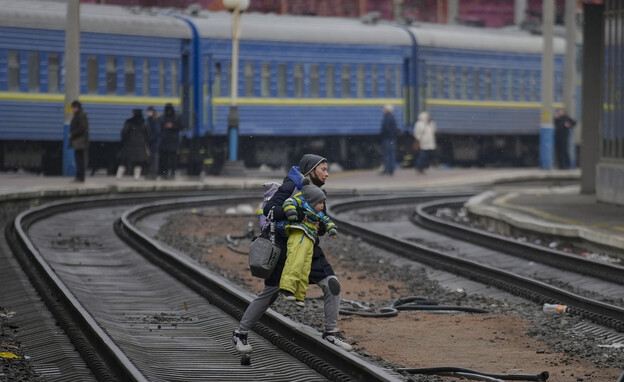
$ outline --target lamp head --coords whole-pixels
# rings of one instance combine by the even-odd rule
[[[223,0],[223,6],[227,8],[233,10],[237,8],[241,11],[242,11],[246,10],[249,6],[250,4],[250,0]]]

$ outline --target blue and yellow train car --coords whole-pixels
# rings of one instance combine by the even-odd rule
[[[408,32],[394,26],[361,24],[360,20],[248,14],[242,17],[241,34],[238,96],[237,101],[240,119],[241,158],[248,164],[265,163],[278,166],[292,163],[305,151],[313,150],[346,167],[369,167],[378,155],[377,136],[379,132],[383,104],[394,104],[397,118],[401,122],[405,103],[403,99],[411,63],[411,41]],[[200,132],[224,137],[227,127],[227,118],[231,102],[231,15],[227,13],[211,13],[205,18],[193,18],[201,39],[202,64],[209,77],[204,79],[203,123]]]
[[[116,150],[124,120],[129,118],[132,108],[146,108],[149,104],[159,109],[169,102],[179,106],[181,98],[180,78],[184,63],[184,53],[190,40],[190,31],[184,22],[175,18],[153,14],[149,18],[122,7],[102,7],[83,5],[81,15],[80,98],[89,117],[91,142],[89,155],[92,166],[114,167]],[[44,170],[48,173],[59,173],[62,165],[65,79],[64,66],[66,4],[57,2],[2,1],[0,5],[0,122],[0,163],[2,168],[24,168],[34,170]]]
[[[541,98],[541,71],[542,37],[515,28],[492,30],[459,26],[423,25],[411,28],[418,42],[419,78],[419,110],[428,110],[437,124],[440,161],[450,164],[462,164],[536,166],[539,158],[539,137]],[[561,107],[563,88],[563,68],[565,41],[555,37],[554,87],[554,107]]]
[[[345,168],[369,168],[380,164],[378,136],[383,105],[391,104],[406,139],[401,141],[405,149],[418,113],[428,109],[437,121],[440,161],[451,164],[491,164],[532,165],[537,163],[540,97],[541,38],[527,32],[426,24],[404,25],[348,19],[246,13],[242,16],[236,96],[239,115],[238,154],[248,168],[266,164],[276,167],[291,165],[305,152],[316,152]],[[114,169],[120,129],[132,109],[153,106],[160,112],[165,103],[174,103],[185,124],[180,155],[190,174],[208,169],[217,173],[228,152],[228,116],[232,101],[232,15],[227,12],[178,12],[160,9],[81,4],[80,98],[91,122],[90,167]],[[0,0],[0,168],[24,168],[53,173],[61,172],[64,87],[64,35],[66,7],[65,3]],[[561,99],[563,41],[556,40],[555,100]]]

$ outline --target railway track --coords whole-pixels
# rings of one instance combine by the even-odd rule
[[[400,380],[393,373],[362,361],[359,357],[337,350],[321,341],[318,333],[269,310],[252,335],[255,350],[251,368],[240,365],[240,359],[229,343],[229,335],[251,297],[248,293],[215,275],[184,255],[153,239],[136,224],[162,212],[245,202],[257,202],[257,194],[228,197],[187,195],[146,197],[118,198],[95,198],[69,202],[55,202],[21,214],[7,230],[15,252],[32,279],[48,279],[38,289],[53,311],[61,327],[67,332],[98,380],[206,380],[207,374],[213,380]],[[570,312],[622,331],[622,308],[574,294],[543,282],[461,258],[382,233],[378,226],[362,227],[349,214],[361,207],[407,206],[424,217],[441,204],[433,199],[453,197],[443,203],[460,203],[467,193],[409,195],[392,198],[375,196],[331,203],[329,212],[343,232],[357,235],[374,244],[411,259],[485,283],[539,303],[550,302],[565,303]],[[126,295],[142,297],[138,299],[123,301]],[[504,244],[497,244],[498,251],[505,251]],[[622,287],[614,274],[612,283]],[[113,231],[126,242],[122,242],[114,236]],[[532,256],[541,257],[537,248]],[[451,228],[437,228],[445,233]]]
[[[251,367],[242,366],[240,358],[229,342],[232,330],[251,296],[178,253],[149,238],[133,225],[136,221],[159,211],[249,201],[250,196],[241,195],[233,197],[217,197],[185,198],[152,203],[129,209],[129,205],[145,202],[146,198],[97,198],[66,202],[56,202],[20,214],[13,225],[7,228],[7,235],[21,262],[61,326],[69,336],[98,380],[181,380],[225,380],[372,381],[391,381],[397,379],[382,369],[321,341],[320,334],[276,314],[268,313],[252,335],[255,350]],[[131,244],[133,250],[115,236],[114,231]]]
[[[509,292],[540,304],[553,303],[566,305],[568,313],[579,315],[620,332],[624,331],[624,308],[605,301],[622,301],[624,267],[595,261],[532,245],[520,243],[436,218],[430,212],[436,208],[460,205],[466,196],[459,196],[442,202],[427,200],[417,196],[408,196],[400,198],[360,198],[331,204],[329,213],[343,231],[358,236],[375,245],[408,258]],[[417,243],[409,238],[409,233],[401,235],[390,235],[387,222],[369,224],[358,221],[348,213],[365,207],[371,215],[394,205],[397,211],[409,211],[410,219],[442,234],[430,239],[437,242],[448,242],[448,236],[479,244],[470,246],[453,243],[454,248],[437,249]],[[577,289],[588,290],[587,296],[575,293]],[[539,268],[534,267],[539,262]]]

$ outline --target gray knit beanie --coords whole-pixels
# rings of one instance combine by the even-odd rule
[[[311,184],[309,179],[305,178],[302,182],[303,186],[302,191],[303,196],[308,205],[312,207],[321,201],[326,199],[326,195],[320,188],[315,185]]]
[[[311,172],[321,163],[327,161],[327,159],[315,154],[305,154],[302,158],[299,163],[299,171],[304,175],[302,176],[306,176]]]

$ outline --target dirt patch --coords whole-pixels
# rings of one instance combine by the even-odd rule
[[[580,320],[565,315],[547,316],[534,304],[512,304],[482,296],[468,295],[460,291],[448,291],[426,277],[426,269],[414,264],[396,266],[377,248],[372,247],[355,238],[343,235],[336,239],[323,239],[321,245],[341,282],[343,299],[364,303],[376,310],[387,306],[400,297],[420,295],[443,304],[467,306],[489,310],[487,314],[403,312],[392,318],[375,318],[341,315],[339,325],[358,353],[386,367],[418,367],[451,366],[468,368],[488,373],[511,374],[536,374],[548,370],[552,382],[615,380],[619,375],[624,353],[622,349],[598,348],[598,339],[575,337],[574,328]],[[262,280],[250,276],[246,256],[235,251],[245,251],[248,240],[242,239],[235,247],[225,239],[227,234],[243,236],[248,229],[248,224],[254,216],[226,215],[219,209],[193,213],[187,212],[172,215],[168,224],[161,229],[158,238],[194,257],[214,271],[254,292],[262,290]],[[272,309],[322,331],[322,303],[320,288],[311,285],[305,309],[298,309],[278,299]],[[440,381],[439,377],[405,376],[405,380]]]

